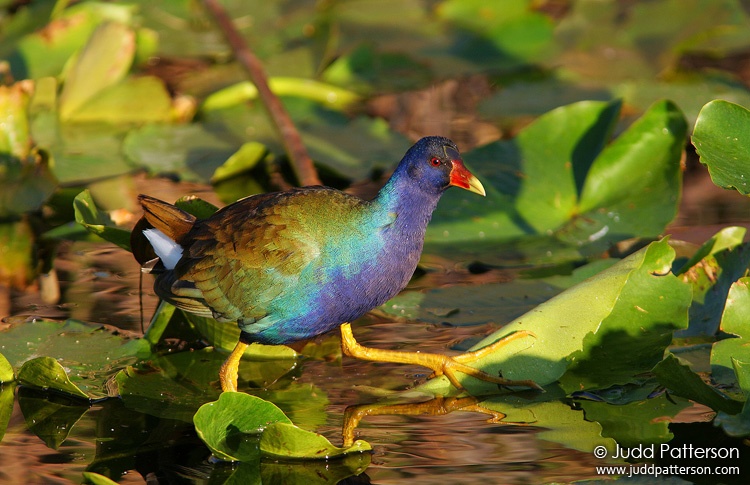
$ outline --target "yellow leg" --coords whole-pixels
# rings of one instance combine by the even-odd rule
[[[531,380],[525,380],[515,381],[493,376],[466,364],[474,361],[494,351],[512,341],[521,338],[532,336],[529,332],[521,331],[509,335],[487,347],[481,349],[477,351],[453,357],[440,354],[386,350],[365,347],[359,344],[354,337],[349,322],[341,325],[342,346],[344,354],[354,358],[371,361],[381,362],[414,364],[429,368],[434,372],[434,376],[445,375],[456,389],[464,389],[455,374],[459,372],[489,382],[507,386],[522,386],[542,390],[540,386]]]
[[[238,368],[241,358],[249,344],[239,341],[222,366],[219,373],[222,391],[227,392],[237,392]]]
[[[487,422],[500,423],[506,415],[502,413],[481,407],[479,398],[471,396],[461,398],[449,398],[437,397],[429,401],[418,403],[386,404],[370,404],[347,407],[344,414],[344,421],[342,433],[343,437],[343,447],[350,447],[354,442],[356,429],[365,417],[389,415],[431,415],[435,416],[446,415],[455,411],[468,411],[484,413],[492,416]]]

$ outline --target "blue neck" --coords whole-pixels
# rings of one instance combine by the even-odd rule
[[[437,190],[421,186],[412,179],[404,168],[404,164],[401,164],[378,194],[373,203],[383,215],[396,216],[391,228],[398,234],[410,238],[415,237],[420,239],[419,246],[421,248],[426,228],[444,190]]]

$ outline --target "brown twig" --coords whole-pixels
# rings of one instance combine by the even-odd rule
[[[321,183],[313,163],[291,118],[279,99],[269,88],[266,74],[261,62],[254,54],[236,28],[225,10],[217,0],[203,0],[203,4],[213,17],[225,36],[237,60],[247,72],[251,81],[255,84],[260,98],[268,114],[280,137],[298,179],[302,185],[320,185]]]

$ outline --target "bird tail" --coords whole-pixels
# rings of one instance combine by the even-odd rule
[[[144,216],[138,221],[131,234],[131,249],[135,258],[144,268],[155,267],[154,259],[165,253],[159,250],[159,244],[155,250],[154,240],[173,242],[175,247],[179,247],[185,237],[192,228],[197,218],[171,204],[149,196],[142,194],[138,196],[138,200],[144,210]],[[159,237],[153,238],[156,233]]]

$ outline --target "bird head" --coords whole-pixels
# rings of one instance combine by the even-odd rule
[[[419,186],[429,191],[441,192],[451,186],[460,187],[485,197],[486,193],[480,181],[465,167],[457,147],[451,140],[443,137],[432,136],[420,139],[406,154],[402,163],[406,162],[408,175],[419,182]]]

